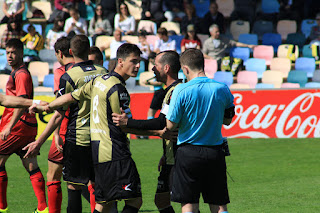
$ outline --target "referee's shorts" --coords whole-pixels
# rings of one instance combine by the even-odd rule
[[[187,144],[178,147],[176,154],[174,171],[173,172],[173,178],[171,200],[180,203],[199,203],[200,194],[202,194],[205,203],[216,205],[225,205],[230,202],[229,199],[227,184],[225,156],[221,146],[200,146]]]

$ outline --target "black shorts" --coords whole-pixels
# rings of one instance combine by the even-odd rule
[[[169,192],[171,191],[172,181],[173,165],[163,165],[161,168],[160,174],[158,178],[158,182],[157,189],[156,193],[162,193]]]
[[[171,199],[172,201],[180,203],[199,203],[200,194],[201,192],[205,203],[217,205],[225,205],[230,202],[228,192],[226,171],[225,154],[221,146],[213,146],[211,147],[207,146],[183,145],[178,148],[176,155],[176,160],[173,175],[173,179]]]
[[[150,106],[150,108],[156,110],[160,110],[162,107],[163,100],[166,94],[165,90],[162,87],[161,89],[154,91],[153,99],[152,100]]]
[[[141,192],[141,188],[140,177],[135,164],[131,157],[126,159],[101,163],[94,165],[95,175],[95,198],[97,203],[107,202],[125,199],[129,199],[138,198],[142,196]]]
[[[93,167],[91,147],[89,146],[81,146],[77,145],[73,142],[66,140],[63,150],[63,178],[65,182],[81,185],[87,185],[89,181],[90,180],[94,181],[94,172]]]

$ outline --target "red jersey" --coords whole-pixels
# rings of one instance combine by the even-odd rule
[[[24,98],[33,99],[33,87],[32,78],[30,73],[25,65],[23,65],[17,69],[12,71],[6,86],[6,95],[10,95],[24,97]],[[28,109],[26,109],[22,116],[12,129],[11,133],[12,135],[33,136],[37,135],[37,121],[34,114],[28,113]],[[14,108],[5,108],[1,121],[0,126],[0,132],[4,129],[11,119],[13,114]]]
[[[58,68],[54,71],[54,91],[55,95],[57,93],[59,89],[60,79],[61,77],[65,72],[73,67],[73,63],[69,63],[65,65]],[[65,113],[65,117],[62,121],[61,126],[60,124],[60,129],[59,134],[65,135],[67,131],[68,120],[69,110],[70,112],[69,108]]]
[[[186,39],[184,38],[181,42],[181,47],[184,46],[185,46],[186,49],[193,48],[195,48],[199,45],[201,48],[201,42],[198,40],[194,40]]]

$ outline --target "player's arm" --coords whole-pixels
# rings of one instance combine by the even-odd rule
[[[168,119],[166,120],[167,122],[167,128],[171,131],[173,131],[177,129],[178,128],[178,124],[173,122]]]
[[[44,106],[48,104],[47,102],[38,100],[33,100],[20,97],[5,95],[0,94],[0,105],[1,105],[8,108],[23,108],[30,107],[33,103],[37,103]]]
[[[12,129],[19,120],[23,114],[25,110],[24,108],[16,108],[18,109],[14,109],[11,119],[8,124],[7,124],[5,129],[0,133],[1,140],[5,141],[11,132]]]

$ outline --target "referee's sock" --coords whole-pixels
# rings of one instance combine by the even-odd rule
[[[149,116],[147,117],[148,121],[149,119],[153,119],[155,117],[153,116]]]
[[[129,205],[125,205],[123,209],[122,213],[138,213],[139,209],[138,209],[134,207]]]
[[[81,190],[76,190],[68,189],[68,203],[67,212],[82,212],[82,208],[81,195]]]
[[[32,184],[32,186],[38,201],[38,205],[37,209],[41,211],[43,211],[47,206],[46,202],[45,187],[45,183],[44,178],[39,168],[38,168],[31,171],[29,172],[30,176],[30,180]]]
[[[6,198],[7,190],[7,182],[8,184],[7,174],[4,166],[2,167],[0,167],[0,209],[4,210],[5,209],[7,208],[7,196]]]
[[[172,206],[170,206],[166,208],[160,210],[159,208],[159,211],[161,213],[175,213],[175,212]]]
[[[62,195],[61,182],[62,181],[48,181],[46,185],[47,185],[48,199],[48,206],[50,210],[50,213],[57,213],[61,212]]]
[[[91,212],[93,213],[95,209],[95,203],[96,205],[94,191],[95,191],[94,188],[94,184],[92,184],[88,186],[88,190],[90,194],[90,200]]]

